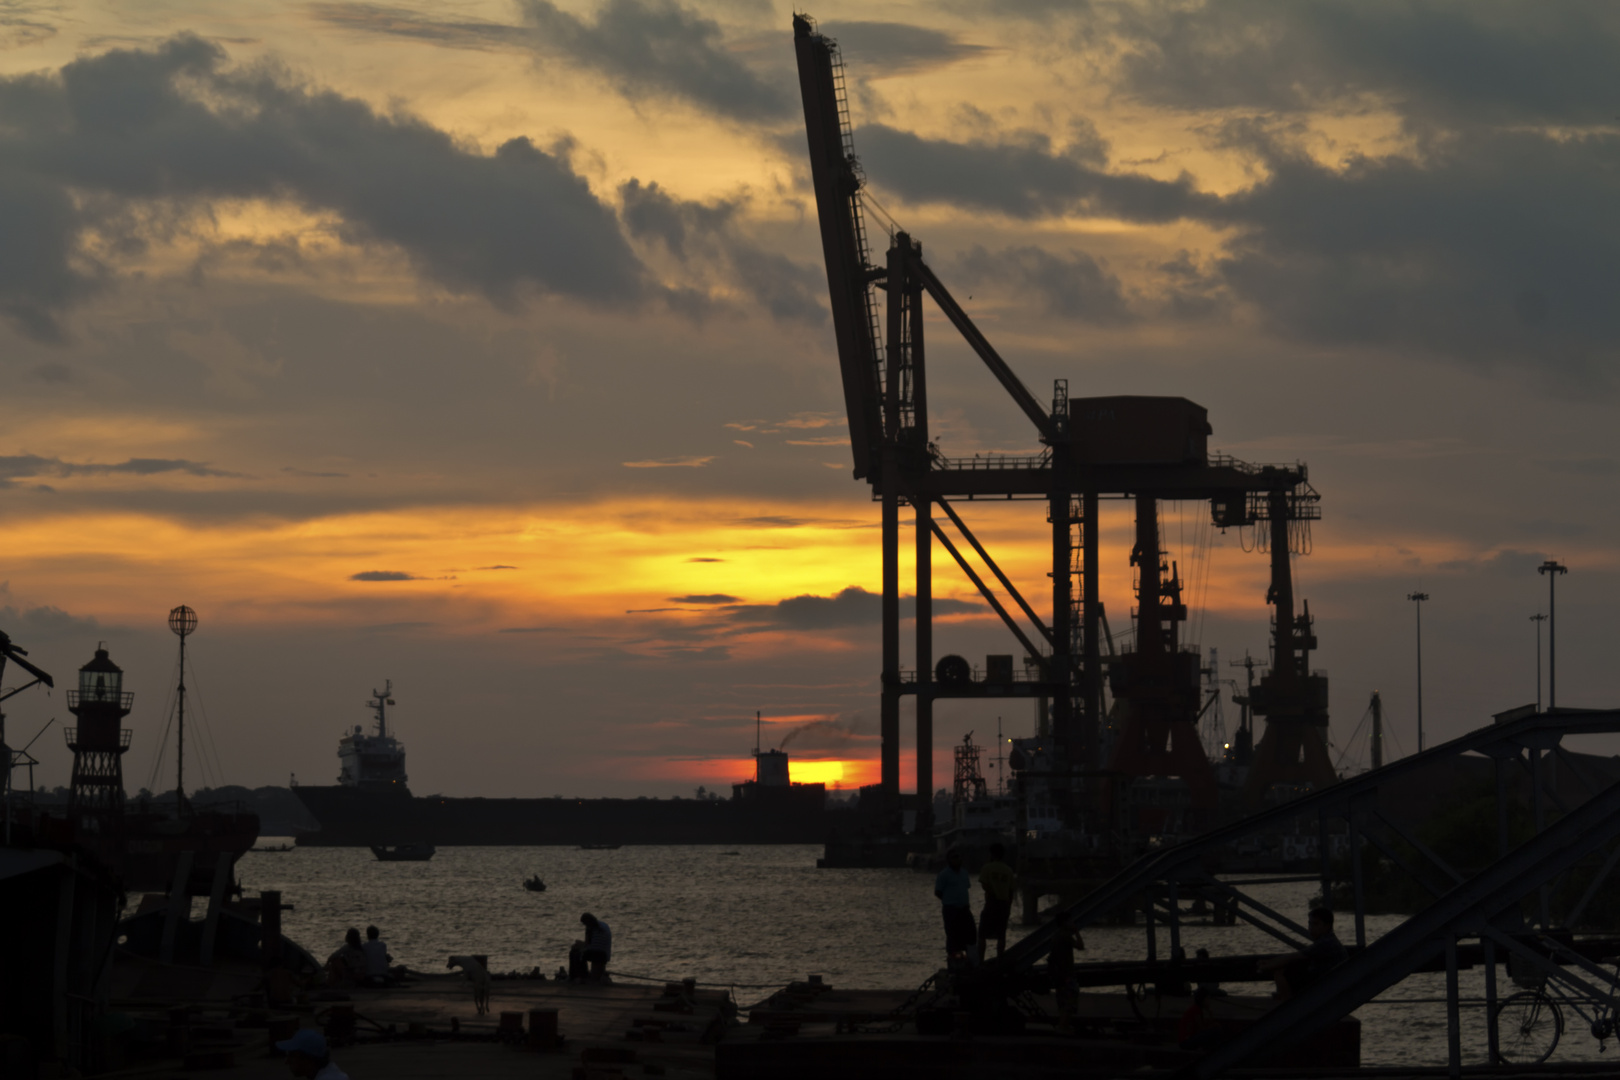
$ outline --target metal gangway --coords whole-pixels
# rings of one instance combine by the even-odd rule
[[[1517,979],[1529,974],[1565,1000],[1590,1003],[1594,1036],[1602,1025],[1613,1038],[1618,978],[1577,946],[1571,932],[1620,860],[1620,783],[1603,786],[1588,781],[1561,742],[1568,736],[1620,733],[1620,710],[1524,708],[1497,715],[1494,723],[1458,738],[1143,857],[1085,896],[1055,913],[1051,920],[971,976],[978,992],[1016,996],[1061,933],[1086,928],[1142,903],[1146,910],[1148,970],[1164,975],[1171,966],[1157,956],[1157,929],[1168,927],[1174,965],[1192,976],[1179,959],[1181,902],[1200,899],[1215,903],[1296,951],[1309,940],[1305,927],[1244,892],[1242,882],[1220,880],[1208,868],[1240,841],[1314,819],[1320,856],[1319,873],[1262,879],[1267,882],[1319,880],[1329,906],[1340,885],[1353,899],[1354,937],[1348,961],[1321,981],[1286,1001],[1190,1067],[1188,1076],[1211,1077],[1309,1037],[1418,970],[1445,970],[1449,1070],[1456,1076],[1462,1067],[1458,945],[1483,960],[1489,1062],[1502,1062],[1497,963],[1509,959]],[[1393,779],[1430,768],[1467,753],[1483,755],[1494,763],[1497,859],[1471,876],[1449,865],[1406,826],[1377,806],[1379,789]],[[1435,898],[1425,909],[1368,946],[1366,931],[1366,888],[1361,851],[1364,844],[1424,886]],[[1549,898],[1554,886],[1578,864],[1606,850],[1607,855],[1582,895],[1554,925]],[[1509,847],[1510,782],[1517,772],[1527,779],[1535,832],[1525,844]],[[1571,806],[1547,781],[1548,761],[1555,758],[1585,786],[1587,798]],[[1330,835],[1343,835],[1349,859],[1336,863],[1331,856]],[[1525,920],[1522,907],[1533,897],[1533,919]],[[1411,849],[1403,854],[1389,839],[1392,835]]]

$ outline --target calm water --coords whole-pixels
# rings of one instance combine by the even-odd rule
[[[442,970],[451,954],[486,953],[493,971],[540,968],[549,974],[565,963],[569,945],[580,935],[579,914],[590,910],[614,928],[613,971],[651,977],[735,985],[740,1004],[748,1005],[784,983],[816,972],[838,988],[912,988],[933,973],[943,961],[943,936],[931,876],[908,870],[816,870],[820,846],[628,847],[613,851],[499,847],[442,848],[428,863],[383,863],[363,848],[304,848],[285,853],[249,852],[238,866],[245,890],[280,889],[296,910],[284,914],[284,932],[321,958],[338,947],[348,926],[378,925],[396,961],[424,970]],[[1362,1020],[1364,1064],[1443,1064],[1446,1034],[1444,1005],[1420,1001],[1444,997],[1444,975],[1416,975],[1357,1013]],[[1202,945],[1216,955],[1282,951],[1254,928],[1190,926],[1182,931],[1188,954]],[[1085,931],[1086,959],[1131,959],[1143,956],[1143,928],[1095,927]],[[1566,1013],[1566,1030],[1553,1061],[1620,1059],[1620,1046],[1601,1056],[1580,1018]],[[1256,887],[1255,898],[1302,921],[1314,886],[1301,884]],[[1463,1010],[1465,1059],[1484,1062],[1484,1010]],[[1463,994],[1483,995],[1482,972],[1463,971]],[[537,871],[549,886],[545,893],[527,893],[520,882]],[[1396,916],[1369,919],[1370,938],[1399,924]],[[1008,941],[1022,935],[1015,918]]]

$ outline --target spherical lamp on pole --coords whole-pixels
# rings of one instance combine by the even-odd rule
[[[181,605],[171,610],[168,617],[168,626],[180,639],[180,675],[177,697],[178,720],[177,729],[177,771],[176,794],[177,812],[183,813],[186,805],[183,788],[183,780],[185,675],[185,642],[187,637],[196,630],[198,620],[195,611],[187,606]]]

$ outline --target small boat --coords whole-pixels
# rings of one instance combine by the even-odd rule
[[[283,853],[293,851],[293,845],[287,844],[282,845],[266,847],[257,847],[250,849],[255,852],[266,853]]]
[[[579,850],[616,850],[620,848],[621,844],[595,843],[579,844]]]
[[[542,892],[546,890],[546,884],[540,879],[538,875],[534,876],[524,881],[522,886],[527,890],[533,892]]]
[[[426,861],[432,858],[436,850],[431,844],[402,844],[400,845],[372,845],[370,849],[379,861]]]

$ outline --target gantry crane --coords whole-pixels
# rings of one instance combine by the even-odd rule
[[[905,695],[916,697],[916,812],[924,823],[932,791],[932,703],[941,698],[1036,697],[1049,700],[1056,755],[1074,781],[1064,814],[1078,826],[1091,814],[1117,814],[1118,780],[1154,775],[1185,780],[1195,812],[1214,814],[1215,778],[1198,739],[1199,658],[1181,650],[1177,627],[1186,619],[1178,575],[1161,551],[1157,505],[1163,500],[1209,500],[1218,527],[1267,525],[1275,622],[1272,670],[1256,689],[1254,711],[1269,718],[1250,779],[1262,796],[1274,785],[1319,786],[1335,779],[1326,752],[1326,682],[1308,670],[1310,616],[1295,616],[1289,554],[1319,511],[1303,465],[1256,466],[1207,452],[1207,410],[1183,397],[1068,397],[1067,380],[1056,381],[1050,408],[1034,397],[925,261],[920,242],[895,229],[881,265],[872,259],[862,197],[865,180],[854,151],[842,60],[835,42],[817,31],[809,16],[795,15],[793,24],[811,167],[856,478],[867,480],[881,506],[882,582],[881,789],[890,812],[900,810],[900,702]],[[928,428],[923,295],[929,297],[1025,415],[1042,447],[1025,455],[948,459],[931,443]],[[1123,722],[1105,760],[1100,627],[1098,505],[1102,498],[1132,498],[1136,511],[1139,608],[1135,650],[1111,662],[1108,682]],[[982,678],[959,656],[934,660],[931,557],[935,540],[951,555],[1010,629],[1029,659],[1027,679],[1011,664],[987,661]],[[1051,540],[1050,617],[1043,621],[967,527],[952,502],[987,497],[1046,501]],[[915,515],[915,670],[901,669],[900,515],[903,504]],[[946,523],[965,541],[1019,609],[1028,627],[1007,609],[946,531]]]

